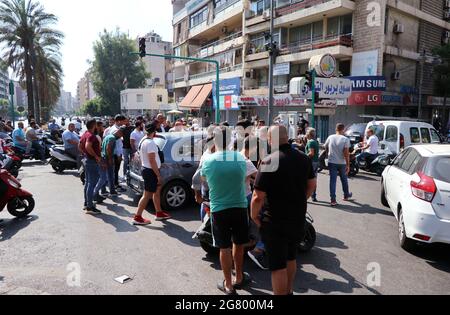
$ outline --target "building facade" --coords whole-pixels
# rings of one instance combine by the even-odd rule
[[[168,92],[166,88],[160,87],[161,88],[153,87],[155,88],[133,89],[128,89],[121,92],[121,112],[126,115],[131,116],[135,116],[147,114],[151,115],[155,115],[168,106]]]
[[[83,78],[81,78],[77,85],[77,103],[81,106],[82,106],[87,102],[95,98],[96,98],[96,94],[94,90],[93,83],[90,74],[88,70]]]
[[[279,54],[276,59],[274,80],[276,113],[291,112],[308,113],[304,101],[289,97],[289,83],[292,78],[304,76],[311,57],[326,53],[332,54],[337,59],[337,72],[341,76],[350,78],[355,83],[351,98],[336,101],[337,106],[325,106],[317,111],[319,133],[323,139],[333,130],[336,122],[352,123],[365,121],[360,115],[374,115],[404,117],[419,117],[431,121],[433,115],[439,114],[448,121],[448,109],[443,106],[442,99],[433,96],[432,66],[436,61],[432,54],[432,49],[448,42],[450,35],[449,1],[441,0],[302,0],[275,0],[275,40],[279,49]],[[173,41],[174,53],[178,55],[219,60],[221,75],[221,115],[232,123],[240,117],[267,117],[269,58],[265,46],[270,25],[270,0],[172,0],[174,14],[173,21],[174,37]],[[211,94],[206,97],[201,92],[215,80],[215,67],[211,64],[200,62],[186,62],[176,61],[174,65],[174,82],[175,98],[180,105],[195,112],[212,111]],[[366,84],[381,81],[385,83],[375,87]]]
[[[8,99],[9,95],[9,76],[7,70],[1,70],[0,68],[0,99]]]
[[[172,60],[167,59],[167,60],[157,57],[151,57],[147,56],[142,58],[147,72],[151,74],[151,78],[147,84],[150,87],[162,87],[168,90],[169,94],[173,94]],[[146,41],[146,47],[147,53],[150,53],[162,55],[170,55],[173,51],[171,42],[163,41],[161,37],[153,31],[145,35]],[[137,39],[135,44],[139,45],[139,39]]]

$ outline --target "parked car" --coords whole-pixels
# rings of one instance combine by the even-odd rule
[[[206,135],[202,132],[183,132],[179,133],[169,133],[159,134],[155,141],[159,148],[163,151],[165,162],[162,166],[161,171],[161,175],[163,179],[163,185],[161,199],[162,207],[166,210],[179,210],[184,208],[187,204],[193,200],[193,193],[191,188],[193,176],[198,168],[200,159],[203,152],[203,146]],[[130,164],[130,172],[127,179],[128,186],[135,191],[138,195],[142,195],[144,190],[144,182],[141,173],[142,169],[140,155],[136,153]]]
[[[432,125],[423,122],[407,121],[373,121],[367,124],[366,129],[373,129],[380,140],[379,154],[392,154],[397,155],[404,149],[412,145],[431,144],[439,144],[443,142],[439,134]]]
[[[400,153],[390,166],[386,168],[382,176],[382,185],[381,200],[383,205],[391,209],[398,221],[400,245],[405,249],[412,249],[417,242],[432,243],[445,243],[450,244],[450,145],[444,144],[440,145],[419,145],[410,147]]]
[[[352,147],[356,144],[363,142],[364,140],[367,128],[367,124],[365,123],[356,123],[349,126],[345,129],[345,136],[350,139],[352,146]]]

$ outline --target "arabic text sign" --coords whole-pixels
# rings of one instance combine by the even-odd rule
[[[316,78],[316,92],[318,92],[320,98],[325,99],[345,99],[350,97],[352,93],[352,81],[348,79],[336,78]],[[309,86],[307,84],[307,80],[303,78],[296,78],[291,81],[290,93],[301,98],[305,98],[312,99],[312,93]]]

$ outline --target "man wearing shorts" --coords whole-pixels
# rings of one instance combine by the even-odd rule
[[[212,216],[213,235],[215,246],[220,248],[220,260],[225,280],[218,283],[218,289],[228,295],[234,295],[237,289],[241,289],[250,282],[250,276],[243,272],[244,249],[244,245],[249,242],[249,220],[247,210],[248,202],[246,196],[246,163],[245,158],[241,153],[227,150],[231,142],[231,131],[226,127],[216,127],[214,131],[214,140],[216,152],[208,157],[203,163],[201,172],[201,176],[208,182]],[[232,280],[232,274],[233,262],[236,269],[236,278],[234,283]]]
[[[160,172],[161,164],[162,164],[159,155],[159,149],[154,140],[158,126],[154,123],[150,123],[146,128],[147,136],[140,141],[139,148],[139,152],[143,169],[142,172],[142,176],[144,180],[145,191],[139,203],[138,209],[132,224],[141,226],[150,225],[151,221],[143,218],[142,215],[147,206],[149,201],[152,199],[156,210],[156,221],[161,221],[170,219],[172,217],[161,209],[160,199],[162,184],[162,180]]]
[[[311,160],[306,155],[295,149],[288,143],[288,130],[283,126],[276,126],[269,129],[269,142],[273,153],[263,161],[257,176],[252,204],[252,220],[260,227],[262,239],[264,243],[269,262],[269,268],[272,273],[272,281],[274,295],[292,295],[297,266],[297,249],[305,234],[305,228],[307,205],[307,200],[315,190],[317,184]],[[259,213],[263,210],[262,219]]]

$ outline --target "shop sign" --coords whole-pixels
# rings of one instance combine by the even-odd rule
[[[275,64],[274,67],[274,76],[290,75],[290,63],[288,62],[289,63],[285,63]]]
[[[376,92],[354,92],[348,100],[348,104],[351,105],[364,106],[381,105],[382,103],[382,92],[378,92],[374,91]]]
[[[237,77],[238,78],[225,79],[220,81],[220,92],[219,90],[220,98],[219,104],[220,106],[220,110],[239,110],[238,99],[240,95],[241,89],[241,78]],[[216,85],[213,81],[213,89],[212,94],[215,101],[216,89]]]
[[[352,82],[352,87],[353,91],[385,91],[387,86],[387,82],[385,77],[383,76],[369,76],[365,77],[363,76],[360,76],[356,77],[349,77],[349,78]]]
[[[337,62],[335,58],[335,57],[330,54],[321,54],[323,55],[318,55],[311,58],[309,64],[309,69],[311,70],[315,69],[316,72],[319,77],[331,78],[332,77],[336,74],[337,66]]]
[[[350,79],[338,78],[316,78],[316,92],[318,92],[320,98],[325,99],[345,99],[351,96],[352,90],[352,82]],[[308,84],[306,78],[295,78],[291,80],[290,88],[290,92],[293,96],[310,99],[312,98],[312,93]]]
[[[429,96],[427,100],[427,104],[430,106],[444,106],[444,105],[450,106],[450,101],[448,98],[445,105],[445,99],[446,98],[441,97],[437,97]]]

